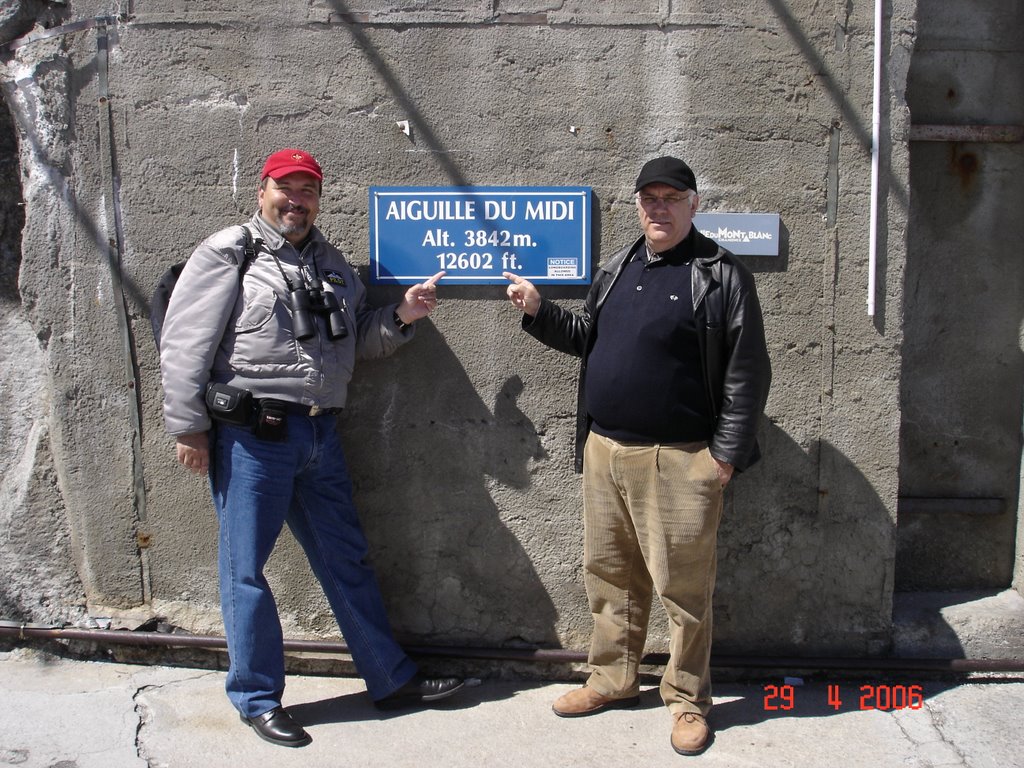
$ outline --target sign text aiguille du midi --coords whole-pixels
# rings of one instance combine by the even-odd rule
[[[513,272],[536,283],[561,284],[589,284],[591,255],[591,189],[587,187],[371,187],[369,191],[370,233],[370,282],[374,284],[415,284],[445,269],[444,283],[479,284],[505,283],[502,272]]]

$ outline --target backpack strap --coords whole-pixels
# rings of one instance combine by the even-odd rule
[[[156,348],[159,353],[164,318],[170,301],[171,294],[188,258],[167,269],[160,279],[150,300],[150,320]],[[263,238],[254,238],[252,232],[247,224],[242,224],[244,242],[241,262],[237,261],[238,257],[236,251],[234,254],[239,275],[239,286],[249,266],[256,258],[264,243]]]
[[[262,238],[254,238],[249,226],[243,223],[242,227],[245,240],[243,248],[243,257],[241,263],[238,264],[240,276],[244,274],[250,264],[255,260],[263,246],[264,242]]]

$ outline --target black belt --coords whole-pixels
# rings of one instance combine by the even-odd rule
[[[283,407],[286,413],[290,415],[307,416],[332,415],[339,415],[343,412],[343,408],[339,407],[329,407],[327,408],[314,405],[312,406],[286,401],[275,401]]]

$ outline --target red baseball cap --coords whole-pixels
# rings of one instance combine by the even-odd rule
[[[275,180],[292,173],[307,173],[322,181],[323,175],[320,165],[310,154],[302,150],[289,148],[280,150],[270,155],[265,163],[260,176],[261,181],[269,176]]]

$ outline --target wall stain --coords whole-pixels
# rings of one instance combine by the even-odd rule
[[[965,150],[962,143],[951,143],[950,148],[950,172],[960,180],[961,188],[965,191],[972,189],[977,178],[980,167],[980,162],[976,152]]]

